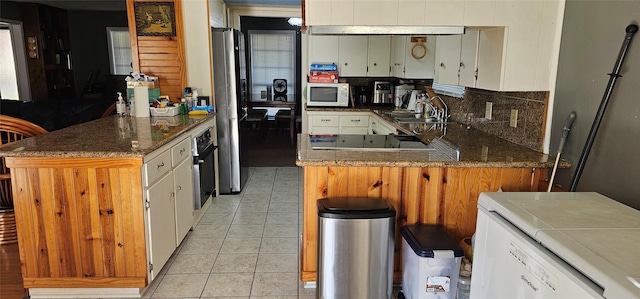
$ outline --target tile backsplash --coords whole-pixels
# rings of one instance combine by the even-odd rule
[[[529,92],[497,92],[471,88],[467,88],[463,99],[441,96],[447,105],[452,120],[471,125],[472,127],[497,136],[517,144],[522,145],[537,151],[543,151],[544,123],[546,115],[546,105],[549,93],[545,91]],[[517,125],[514,129],[510,125],[511,109],[518,110]],[[487,102],[492,102],[492,120],[485,119],[485,108]]]

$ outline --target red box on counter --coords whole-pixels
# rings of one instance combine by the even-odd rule
[[[310,83],[338,83],[338,72],[328,71],[310,71],[309,80]]]

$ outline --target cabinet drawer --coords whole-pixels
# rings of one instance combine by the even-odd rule
[[[314,127],[310,129],[310,134],[338,134],[341,132],[340,131],[339,127],[324,127],[320,126],[322,127]]]
[[[341,134],[368,134],[368,127],[342,127],[340,131]]]
[[[316,115],[312,115],[311,117],[310,115],[311,125],[313,127],[324,127],[329,126],[338,127],[340,120],[339,122],[340,117],[335,115],[328,115],[324,116]]]
[[[348,116],[341,116],[340,119],[340,123],[342,127],[368,127],[369,123],[369,116],[363,115],[350,115]]]
[[[192,156],[191,143],[191,138],[185,138],[185,139],[179,142],[178,144],[171,148],[172,164],[173,168],[174,167],[178,165],[185,159]]]
[[[170,171],[172,167],[171,164],[171,151],[167,150],[162,153],[148,162],[144,165],[145,169],[146,176],[145,187],[150,185],[163,175]]]

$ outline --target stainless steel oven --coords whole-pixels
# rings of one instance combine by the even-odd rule
[[[195,209],[200,209],[211,196],[215,196],[215,173],[214,169],[215,165],[214,157],[214,153],[217,148],[212,139],[211,127],[193,136],[193,156],[194,166],[193,164],[194,179]]]

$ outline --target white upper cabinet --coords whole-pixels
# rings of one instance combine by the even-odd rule
[[[504,51],[506,47],[505,32],[506,30],[503,26],[498,28],[493,28],[480,30],[478,43],[477,64],[477,77],[475,87],[478,88],[498,91],[503,90],[504,68]]]
[[[550,90],[555,83],[553,79],[557,67],[561,30],[564,12],[565,0],[531,1],[511,0],[507,1],[489,0],[305,0],[305,21],[307,26],[330,25],[349,25],[364,26],[368,25],[387,26],[401,25],[410,26],[460,26],[482,28],[483,41],[492,40],[498,44],[488,45],[466,46],[463,39],[460,56],[465,57],[465,50],[478,49],[478,65],[490,61],[500,63],[492,66],[486,63],[482,68],[486,74],[487,68],[493,68],[496,72],[482,78],[478,72],[477,88],[491,87],[503,91],[537,91]],[[408,78],[433,78],[433,66],[439,65],[435,62],[435,55],[431,55],[431,75],[423,73],[415,74],[415,69],[424,70],[419,61],[411,61],[412,57],[406,55],[413,45],[409,42],[405,43],[405,64],[401,68],[398,41],[406,38],[393,36],[392,40],[391,61],[391,76]],[[464,59],[460,59],[465,67],[460,69],[460,84],[467,86],[474,86],[464,76],[475,72]],[[499,53],[503,56],[499,60],[494,53]],[[504,27],[502,34],[498,31],[497,27]],[[472,44],[474,39],[470,37]]]
[[[478,29],[467,28],[461,38],[460,62],[459,67],[459,86],[475,87],[477,62],[477,54],[479,33]]]
[[[372,77],[385,77],[389,76],[390,68],[391,36],[378,35],[374,36],[369,36],[368,45],[368,61],[367,76]]]
[[[434,78],[435,49],[436,45],[436,40],[435,36],[426,36],[392,36],[391,41],[391,69],[390,76],[406,79],[430,79]],[[417,38],[424,40],[426,37],[426,42],[422,42],[423,45],[417,45]],[[424,52],[426,48],[426,53]]]
[[[339,36],[321,35],[315,35],[309,37],[309,50],[310,54],[309,58],[309,63],[320,63],[339,64]]]
[[[459,81],[460,56],[461,48],[462,35],[443,35],[441,36],[437,36],[436,42],[435,75],[434,81],[441,84],[458,85]]]
[[[367,65],[368,61],[367,57],[368,47],[368,36],[340,36],[339,41],[339,76],[343,77],[358,76],[366,76],[367,72]]]
[[[478,44],[478,37],[479,33],[478,29],[467,28],[464,35],[458,35],[438,36],[436,46],[435,82],[442,84],[457,85],[471,87],[475,87],[476,83],[476,75]]]
[[[435,53],[436,41],[435,36],[409,36],[405,41],[405,61],[404,68],[405,72],[404,77],[406,79],[430,79],[434,78]],[[415,40],[419,39],[423,39],[426,38],[426,41],[421,44]]]
[[[407,36],[399,35],[395,35],[391,37],[391,55],[390,64],[391,68],[390,72],[390,76],[401,78],[404,78],[405,51]]]

